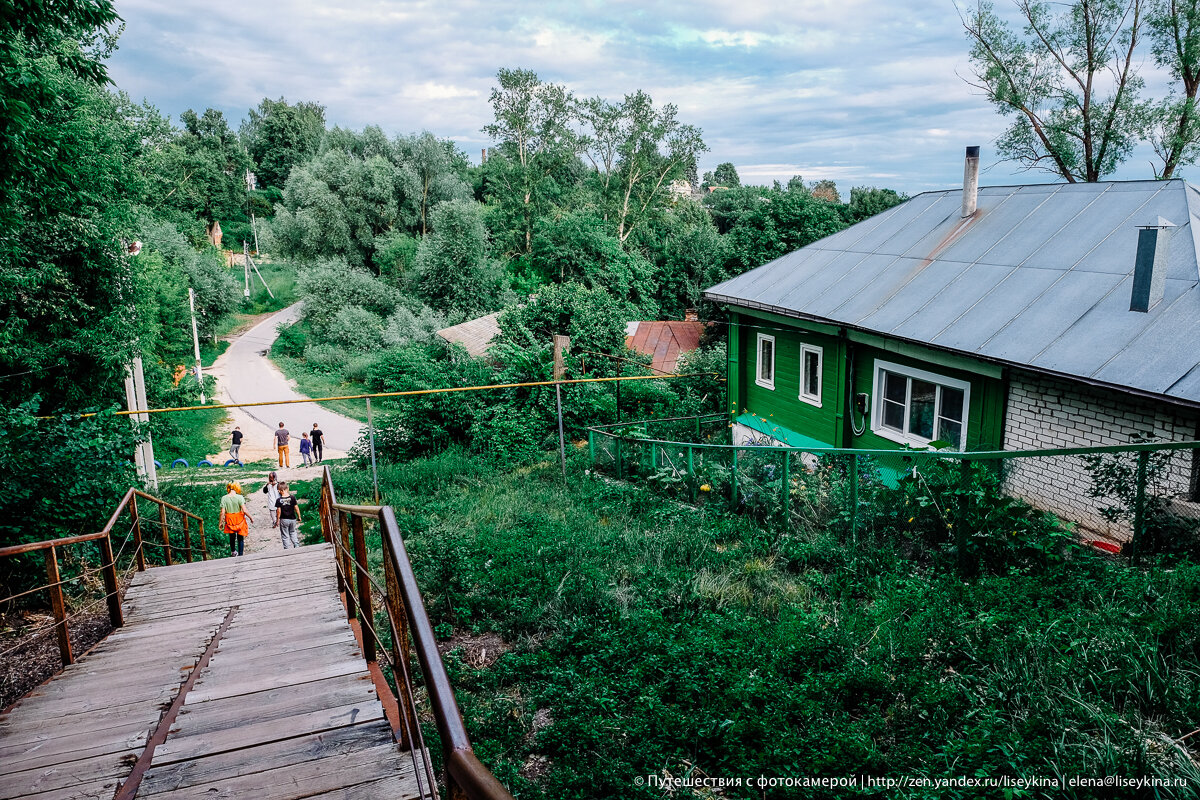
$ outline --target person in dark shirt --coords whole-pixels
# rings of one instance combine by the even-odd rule
[[[232,442],[229,451],[230,458],[240,465],[242,464],[239,455],[239,451],[243,436],[239,427],[236,426],[232,434]]]
[[[279,496],[275,503],[276,522],[279,528],[282,542],[284,549],[298,548],[298,526],[301,520],[297,498],[290,494],[287,482],[280,482],[279,487]]]
[[[318,427],[318,423],[313,423],[313,429],[310,435],[312,444],[313,454],[317,463],[321,462],[323,458],[323,440],[324,434]]]

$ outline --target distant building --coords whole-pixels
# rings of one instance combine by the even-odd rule
[[[492,342],[500,331],[498,323],[499,312],[490,314],[436,331],[436,335],[447,342],[460,344],[472,356],[478,358],[484,358]]]

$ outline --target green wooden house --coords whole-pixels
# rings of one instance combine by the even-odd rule
[[[879,449],[937,445],[959,450],[1027,449],[1128,443],[1138,437],[1188,441],[1200,438],[1200,258],[1195,228],[1200,222],[1200,192],[1182,180],[973,188],[978,149],[968,153],[966,189],[923,193],[892,209],[706,290],[705,298],[724,305],[730,313],[728,387],[734,442]],[[1063,496],[1086,491],[1086,475],[1026,475],[1028,495]],[[1197,463],[1189,451],[1181,457],[1172,477],[1181,500],[1197,501]]]

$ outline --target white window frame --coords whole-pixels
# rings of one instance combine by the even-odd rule
[[[756,348],[756,366],[755,383],[759,386],[773,391],[775,387],[776,345],[774,336],[758,332]],[[763,370],[763,344],[768,341],[771,343],[770,380],[762,378]]]
[[[823,380],[823,347],[802,343],[800,347],[799,392],[798,399],[819,408],[822,404]],[[815,354],[817,361],[817,382],[815,395],[805,393],[806,369],[806,356],[810,353]]]
[[[935,426],[934,435],[937,436],[937,422],[941,406],[941,387],[960,389],[963,393],[963,415],[960,445],[964,448],[967,440],[970,403],[970,383],[923,370],[890,362],[876,360],[874,366],[874,378],[873,383],[875,395],[874,410],[872,417],[872,430],[876,435],[900,444],[926,448],[935,439],[929,439],[907,432],[911,414],[911,380],[915,379],[932,383],[938,387],[935,397],[934,414]],[[905,402],[905,431],[901,432],[883,425],[884,411],[884,375],[885,371],[908,378]]]

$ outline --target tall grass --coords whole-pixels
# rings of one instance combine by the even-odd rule
[[[575,471],[565,487],[554,461],[499,474],[483,461],[454,451],[380,471],[385,500],[395,507],[433,622],[442,633],[497,632],[514,648],[482,671],[452,651],[447,663],[480,755],[522,798],[660,797],[662,791],[633,785],[636,776],[699,770],[711,776],[835,777],[858,773],[936,777],[1118,775],[1196,779],[1197,736],[1185,739],[1200,717],[1200,566],[1188,563],[1137,570],[1082,551],[1039,569],[986,574],[968,582],[912,560],[885,537],[851,548],[826,531],[782,534],[712,507],[696,508]],[[348,471],[337,478],[342,500],[369,498],[369,474]],[[944,787],[911,797],[1000,796]],[[1191,797],[1193,788],[1167,788],[1144,796]],[[528,768],[541,757],[549,764],[536,777]],[[792,789],[768,796],[825,796]],[[1036,789],[1021,796],[1064,796],[1061,792]],[[1065,796],[1102,796],[1074,789]]]

